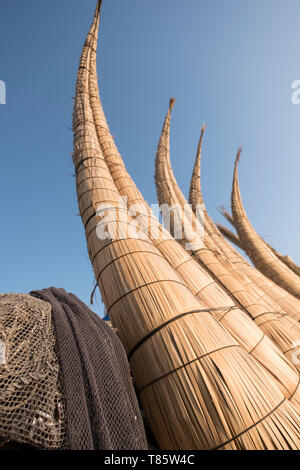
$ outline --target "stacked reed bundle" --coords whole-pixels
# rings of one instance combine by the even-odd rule
[[[279,311],[282,310],[298,321],[300,320],[300,304],[299,300],[282,288],[266,277],[259,271],[247,262],[245,258],[228,242],[220,232],[212,220],[207,212],[202,195],[200,171],[201,159],[201,150],[202,146],[203,132],[201,132],[191,183],[189,201],[192,206],[194,211],[197,205],[202,206],[204,210],[204,217],[205,233],[210,241],[213,241],[217,250],[224,254],[231,265],[231,269],[235,269],[236,274],[241,276],[241,282],[246,282],[246,288],[257,294],[260,299],[273,302],[274,308]]]
[[[91,91],[89,87],[93,77],[90,72],[93,37],[98,33],[100,1],[97,6],[95,18],[83,49],[79,67],[74,110],[74,156],[79,206],[85,228],[89,252],[102,295],[114,326],[118,328],[118,332],[128,352],[132,368],[145,410],[152,425],[152,429],[162,448],[201,449],[300,449],[299,415],[261,368],[257,364],[212,317],[190,291],[149,239],[131,239],[124,235],[132,217],[123,218],[125,207],[115,214],[111,208],[120,204],[117,190],[103,156],[96,132],[91,103]],[[107,221],[96,211],[100,201],[107,204],[107,211],[121,226],[123,238],[102,240],[96,234]]]
[[[129,210],[133,213],[138,212],[141,229],[158,249],[172,267],[186,283],[192,292],[211,312],[233,336],[246,351],[250,353],[271,376],[282,391],[295,405],[299,406],[300,391],[299,382],[299,374],[270,340],[255,324],[244,311],[237,307],[235,303],[231,298],[197,262],[190,256],[186,250],[163,229],[148,206],[128,173],[110,132],[100,99],[97,75],[97,37],[94,35],[90,59],[90,79],[89,86],[93,116],[98,138],[103,155],[116,187],[120,195],[126,198]],[[169,122],[170,112],[175,100],[171,100],[166,122]],[[153,234],[153,225],[157,229]]]
[[[227,291],[247,312],[256,323],[260,327],[289,359],[294,353],[295,344],[300,338],[300,326],[298,322],[291,318],[284,312],[278,312],[278,306],[273,304],[271,300],[268,301],[260,299],[257,295],[256,289],[251,290],[243,284],[231,268],[230,263],[225,260],[220,256],[215,254],[209,243],[209,237],[204,237],[205,246],[201,248],[193,248],[192,253],[196,260],[211,273],[214,277]],[[190,223],[189,232],[192,232],[192,224],[194,224],[195,215],[189,207],[177,184],[176,180],[171,167],[169,145],[170,118],[171,108],[169,108],[159,144],[156,160],[156,180],[158,199],[160,204],[166,204],[170,207],[177,205],[186,208],[187,217],[185,221],[180,222],[186,226]],[[195,241],[195,245],[201,246],[201,237],[194,233]],[[189,241],[184,234],[180,242],[185,246]],[[175,233],[174,220],[171,226],[171,233]],[[182,212],[178,218],[182,217]]]
[[[241,153],[240,149],[236,158],[233,181],[231,202],[232,206],[232,214],[237,232],[245,249],[247,254],[255,266],[267,277],[296,297],[300,300],[300,278],[282,262],[277,257],[266,245],[261,239],[248,219],[242,203],[238,180],[238,175],[237,170]]]
[[[272,251],[274,255],[296,274],[300,277],[300,267],[292,260],[290,256],[281,254],[261,237],[260,236],[260,240]],[[242,243],[239,237],[234,233],[225,227],[218,223],[217,226],[220,231],[226,238],[237,246],[245,251],[243,247]],[[231,215],[223,208],[220,208],[225,218],[234,226],[234,221]]]

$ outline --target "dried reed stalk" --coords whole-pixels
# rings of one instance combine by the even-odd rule
[[[233,232],[226,227],[221,224],[217,224],[217,227],[221,234],[240,249],[243,250],[243,246],[241,241],[239,237]]]
[[[102,223],[108,223],[96,212],[99,202],[107,203],[107,207],[119,205],[118,193],[103,156],[97,136],[91,104],[93,98],[90,89],[93,79],[90,71],[92,44],[98,32],[100,0],[97,7],[94,21],[83,49],[79,67],[74,110],[74,159],[79,207],[85,228],[89,253],[103,298],[114,326],[118,328],[118,332],[130,357],[131,365],[144,407],[161,448],[174,449],[300,449],[300,436],[299,417],[296,410],[258,365],[213,318],[191,292],[150,240],[123,238],[101,240],[96,233]],[[125,221],[122,210],[117,213],[116,220],[121,224],[123,236],[132,219],[129,215]]]
[[[238,177],[238,164],[241,153],[241,148],[237,155],[235,165],[231,199],[232,207],[232,214],[237,232],[248,255],[252,262],[260,271],[277,284],[285,289],[291,294],[300,299],[300,278],[281,261],[277,257],[267,246],[257,233],[247,217],[241,198]]]
[[[216,249],[223,253],[231,264],[241,276],[241,282],[246,281],[247,289],[250,289],[257,294],[259,298],[268,302],[273,301],[274,308],[280,311],[282,310],[298,321],[300,321],[300,301],[292,295],[269,279],[258,270],[251,265],[224,237],[220,232],[207,212],[202,194],[201,185],[201,175],[200,171],[201,163],[203,131],[200,137],[191,183],[189,201],[195,211],[197,204],[202,205],[204,212],[205,235],[215,244]],[[227,219],[232,223],[231,216]]]
[[[205,246],[202,246],[202,240],[197,233],[194,234],[196,247],[192,251],[193,255],[197,261],[209,271],[212,275],[245,310],[255,322],[290,360],[295,351],[295,345],[300,338],[300,324],[295,320],[290,317],[284,312],[278,310],[278,306],[274,304],[271,300],[267,303],[265,299],[260,299],[257,294],[257,288],[250,290],[242,276],[238,277],[238,273],[234,270],[229,262],[221,256],[216,254],[209,243],[210,241],[208,236],[204,237]],[[191,233],[193,225],[195,228],[195,216],[192,210],[188,211],[189,208],[185,199],[178,186],[171,166],[169,141],[171,108],[167,114],[159,144],[156,160],[156,180],[158,199],[160,204],[185,206],[188,213],[184,222],[182,219],[182,211],[179,215],[181,224],[190,225],[187,231]],[[184,235],[180,242],[185,246],[189,241]],[[176,226],[172,218],[171,233],[175,232]],[[202,130],[198,152],[201,147],[201,139],[204,135]]]
[[[227,220],[234,228],[234,222],[233,218],[229,212],[227,211],[226,210],[222,205],[219,209],[219,211]]]

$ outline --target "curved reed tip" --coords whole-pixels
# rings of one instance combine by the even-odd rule
[[[239,147],[236,157],[235,164],[235,172],[237,171],[237,167],[241,156],[242,148],[243,147]]]
[[[102,3],[102,0],[98,0],[95,12],[95,16],[99,14],[100,12],[101,7]]]
[[[218,209],[221,214],[224,215],[225,215],[226,211],[225,207],[224,206],[220,206]]]
[[[97,20],[100,16],[101,7],[102,3],[102,0],[98,0],[95,11],[94,15],[94,19]]]
[[[203,134],[205,131],[207,127],[207,124],[205,123],[203,123],[201,127],[201,133]]]
[[[176,100],[174,99],[176,98],[171,98],[169,102],[169,109],[172,110],[174,106]]]

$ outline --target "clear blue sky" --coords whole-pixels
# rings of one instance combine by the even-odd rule
[[[154,160],[156,148],[169,97],[174,96],[177,100],[173,115],[171,147],[174,169],[183,190],[187,195],[201,123],[208,122],[208,128],[204,147],[203,184],[207,206],[214,219],[222,220],[216,208],[221,205],[229,206],[234,155],[239,145],[243,145],[244,151],[240,166],[240,182],[246,210],[256,229],[283,253],[287,253],[300,263],[299,183],[300,173],[300,106],[291,103],[291,83],[300,77],[300,0],[186,0],[104,0],[101,31],[99,70],[102,99],[111,128],[129,171],[149,202],[156,202],[154,179]],[[9,0],[1,5],[0,28],[0,78],[7,84],[7,105],[0,105],[1,196],[0,200],[2,221],[0,234],[1,292],[17,291],[24,292],[53,285],[72,291],[88,304],[93,286],[93,274],[87,253],[83,228],[78,213],[71,156],[72,148],[71,117],[77,66],[84,39],[91,22],[96,0],[53,0],[49,2],[38,0]],[[99,294],[94,309],[101,314],[103,308]]]

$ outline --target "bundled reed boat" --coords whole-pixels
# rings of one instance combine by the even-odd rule
[[[257,268],[270,279],[300,300],[300,279],[286,264],[281,261],[261,239],[248,219],[242,202],[238,179],[238,163],[240,159],[241,151],[240,149],[236,158],[231,198],[232,210],[232,215],[234,220],[234,224],[245,249],[249,257]]]
[[[300,266],[297,265],[289,255],[283,255],[261,237],[260,236],[261,241],[265,243],[268,248],[272,251],[274,255],[296,274],[300,277]],[[231,242],[236,246],[242,250],[246,252],[240,239],[238,235],[226,227],[221,224],[217,224],[217,227],[222,234]],[[231,215],[223,208],[220,209],[225,218],[234,226],[234,221]]]
[[[85,230],[88,250],[100,291],[111,320],[126,349],[141,400],[156,439],[162,449],[300,449],[300,420],[298,408],[289,401],[276,382],[212,315],[209,302],[198,298],[172,264],[171,258],[176,256],[179,244],[156,223],[162,245],[167,245],[164,253],[145,230],[140,230],[138,238],[132,231],[135,226],[135,213],[128,209],[127,202],[119,197],[128,189],[132,199],[141,200],[141,195],[132,183],[110,134],[99,99],[96,69],[96,45],[99,25],[101,1],[98,1],[93,22],[82,51],[78,73],[73,121],[74,135],[74,160],[79,208]],[[202,278],[198,279],[199,290],[207,286],[204,268]],[[142,219],[142,224],[152,215],[146,210]],[[290,367],[274,347],[275,356]],[[108,237],[104,236],[108,225],[114,229]],[[189,256],[182,261],[195,266]]]
[[[267,277],[261,273],[261,271],[253,267],[226,239],[220,232],[207,212],[203,198],[201,186],[201,175],[200,171],[201,163],[201,147],[200,142],[202,142],[203,134],[199,142],[190,188],[189,201],[193,208],[194,212],[197,205],[203,207],[204,213],[204,220],[205,232],[210,240],[214,242],[217,250],[225,255],[231,266],[236,268],[236,272],[247,277],[248,281],[245,285],[247,290],[251,290],[259,294],[259,298],[274,302],[278,305],[278,311],[283,311],[298,321],[300,320],[300,301],[294,296]]]
[[[275,345],[251,319],[218,284],[210,274],[191,257],[189,253],[174,239],[164,229],[157,220],[128,173],[112,137],[105,117],[99,94],[96,62],[97,38],[95,35],[92,46],[90,70],[92,77],[90,83],[92,83],[92,97],[91,104],[98,138],[104,158],[113,180],[120,195],[126,198],[128,210],[134,214],[139,213],[139,221],[143,231],[171,266],[184,281],[192,292],[209,310],[216,319],[220,321],[245,350],[253,356],[270,375],[288,399],[292,401],[294,405],[299,406],[300,389],[299,382],[299,373],[293,365],[289,362]],[[172,98],[163,130],[160,148],[168,150],[169,140],[165,141],[163,137],[169,134],[170,114],[175,101]]]
[[[197,233],[196,217],[187,203],[177,184],[172,168],[170,158],[170,120],[172,104],[171,102],[165,121],[159,144],[156,160],[156,178],[157,192],[159,203],[168,207],[179,207],[187,209],[170,215],[172,234],[176,231],[176,224],[184,227],[184,233],[180,240],[184,247],[191,244],[186,234],[192,233],[194,245],[190,251],[194,257],[213,277],[234,300],[240,308],[244,309],[269,338],[273,341],[289,359],[294,353],[294,344],[300,339],[300,326],[297,320],[290,317],[286,312],[281,311],[279,307],[272,299],[268,299],[260,293],[256,285],[252,287],[246,276],[238,272],[234,265],[218,251],[205,226],[204,239],[204,245],[202,234]],[[198,160],[200,158],[203,134],[204,129],[202,129],[198,150]],[[183,221],[183,213],[185,216]]]
[[[241,152],[238,152],[235,165],[234,175],[232,189],[232,209],[234,216],[232,217],[225,211],[223,211],[224,215],[234,226],[239,234],[238,238],[241,246],[252,261],[256,268],[272,280],[292,294],[299,298],[300,279],[299,281],[300,267],[288,256],[284,256],[260,237],[249,220],[247,216],[242,202],[238,178],[237,168]]]

